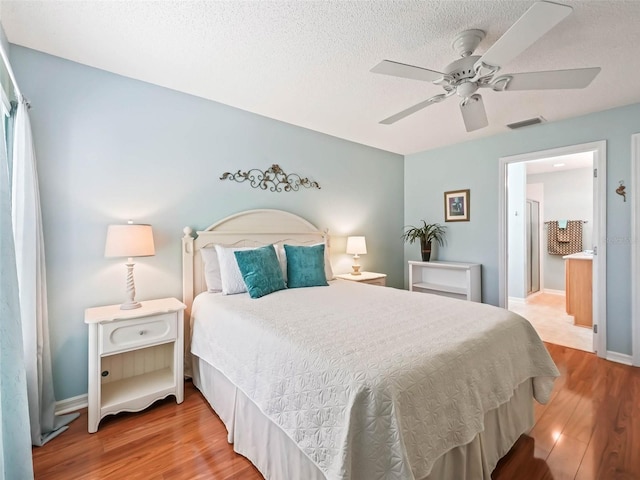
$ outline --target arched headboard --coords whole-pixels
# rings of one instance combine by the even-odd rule
[[[329,239],[326,231],[322,231],[303,218],[289,212],[272,209],[258,209],[241,212],[222,219],[202,231],[197,231],[195,239],[191,227],[185,227],[182,240],[183,272],[183,302],[187,305],[186,316],[190,317],[192,303],[195,296],[207,289],[204,277],[204,267],[200,253],[201,248],[215,244],[240,247],[287,243],[298,245],[304,245],[318,243],[324,241],[329,249]]]

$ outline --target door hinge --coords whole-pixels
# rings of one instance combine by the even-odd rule
[[[596,168],[593,170],[594,174],[594,178],[597,178],[597,168]]]
[[[597,255],[597,252],[598,248],[599,247],[595,246],[593,248],[593,255]]]
[[[598,326],[599,325],[595,324],[593,326],[593,333],[596,334],[598,333]]]

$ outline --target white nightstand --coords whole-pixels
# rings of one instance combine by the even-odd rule
[[[336,278],[344,280],[353,281],[374,285],[382,286],[386,286],[386,274],[371,272],[361,272],[360,276],[351,274],[352,273],[335,275]]]
[[[183,360],[183,312],[186,306],[175,297],[141,302],[142,307],[134,310],[121,310],[119,305],[91,308],[85,309],[85,323],[89,325],[88,422],[88,433],[96,433],[101,418],[124,411],[133,412],[143,410],[155,401],[174,394],[178,403],[182,403],[184,395]]]

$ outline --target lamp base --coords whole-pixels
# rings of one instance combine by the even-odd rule
[[[133,272],[134,264],[131,257],[130,259],[129,257],[127,265],[127,278],[126,283],[127,301],[120,306],[120,310],[130,310],[140,308],[141,304],[135,300],[135,288]]]
[[[362,266],[358,265],[352,265],[353,272],[352,270],[351,275],[361,275],[360,268]]]
[[[123,310],[129,310],[136,309],[141,307],[141,305],[139,302],[135,301],[136,302],[128,302],[121,304],[120,309]]]

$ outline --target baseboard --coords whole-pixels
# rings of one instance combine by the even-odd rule
[[[548,289],[546,288],[542,290],[544,291],[542,292],[555,295],[565,295],[566,292],[562,290]]]
[[[606,359],[615,362],[631,366],[633,364],[631,355],[623,354],[617,352],[607,351],[606,355]]]
[[[515,303],[518,304],[524,304],[526,299],[518,297],[513,297],[509,296],[508,299],[509,304]]]
[[[65,414],[79,410],[88,406],[88,395],[86,394],[73,397],[56,402],[55,409],[55,414],[60,415]]]

